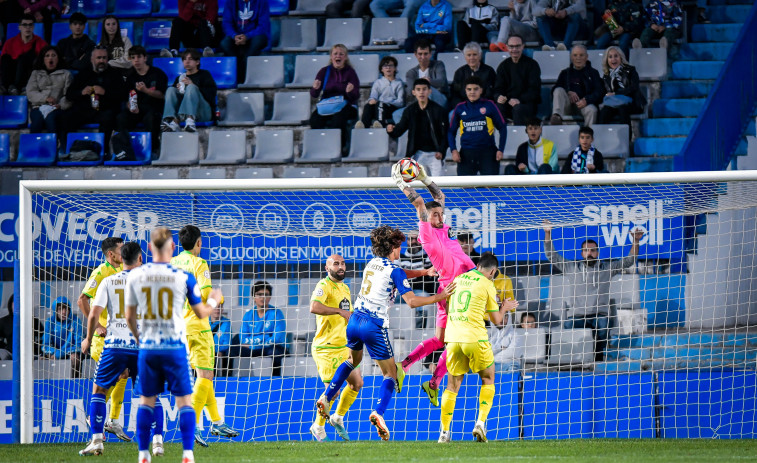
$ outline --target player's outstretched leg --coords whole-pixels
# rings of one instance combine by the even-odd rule
[[[326,419],[329,420],[329,414],[330,402],[332,402],[343,384],[355,368],[349,360],[341,364],[335,373],[331,381],[327,386],[323,394],[317,401],[316,406],[319,414]]]
[[[210,432],[213,435],[229,438],[237,437],[240,433],[233,429],[222,420],[218,408],[215,393],[212,383],[211,383],[206,402],[206,406],[212,422]]]
[[[351,406],[357,398],[358,392],[351,387],[346,387],[342,390],[336,412],[330,416],[329,423],[334,427],[341,438],[345,440],[350,440],[349,435],[344,424],[344,417]],[[362,387],[362,379],[361,379],[358,387]]]
[[[164,429],[164,411],[159,397],[156,397],[156,401],[154,409],[154,419],[152,427],[153,434],[152,443],[152,456],[163,456],[164,454],[163,427]]]
[[[149,463],[151,460],[149,449],[151,429],[154,419],[154,408],[148,405],[143,404],[138,407],[137,415],[136,438],[139,451],[138,463]]]
[[[396,387],[396,380],[391,377],[385,376],[379,391],[379,398],[375,409],[371,414],[369,418],[371,422],[377,429],[377,431],[382,440],[388,441],[390,437],[390,432],[383,418],[384,413],[387,409],[392,397],[392,395]]]
[[[330,440],[326,434],[325,425],[328,419],[321,414],[321,408],[324,409],[326,414],[328,414],[335,400],[333,400],[324,405],[322,404],[318,404],[318,409],[316,413],[316,418],[310,428],[310,431],[316,441],[321,442],[325,442]]]
[[[435,406],[439,406],[438,398],[439,396],[439,384],[443,378],[447,373],[446,358],[447,360],[447,351],[445,350],[442,354],[433,373],[431,380],[423,383],[422,387],[427,394],[431,403]]]
[[[113,434],[121,440],[129,443],[132,439],[126,434],[122,426],[118,421],[121,411],[124,399],[125,391],[128,379],[128,373],[127,375],[123,375],[113,387],[111,393],[111,407],[109,419],[105,424],[104,429],[105,431]]]
[[[437,336],[423,341],[401,362],[402,371],[407,372],[412,365],[420,360],[421,360],[437,350],[444,347],[444,344]]]
[[[90,402],[90,412],[92,437],[85,449],[79,451],[79,454],[83,456],[102,455],[103,451],[103,427],[106,411],[106,400],[104,394],[96,393],[92,395]]]

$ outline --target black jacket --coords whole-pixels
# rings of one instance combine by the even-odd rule
[[[428,130],[429,122],[423,119],[430,119],[430,124],[433,130],[432,134],[437,144],[437,151],[446,156],[448,146],[447,141],[447,133],[449,125],[447,118],[447,111],[438,104],[433,101],[429,100],[426,109],[427,117],[424,117],[423,113],[417,101],[407,106],[400,120],[389,135],[394,138],[399,138],[408,130],[407,155],[412,156],[417,150],[415,146],[415,133],[419,130]]]
[[[603,155],[599,150],[595,148],[594,155],[594,163],[595,169],[589,172],[592,173],[603,172],[605,168],[604,164]],[[560,173],[567,174],[571,174],[573,173],[571,164],[573,156],[573,152],[571,152],[565,160]]]
[[[478,70],[474,72],[470,67],[466,64],[457,69],[454,75],[450,95],[450,102],[449,107],[453,108],[459,103],[467,100],[464,83],[467,78],[474,75],[480,78],[484,86],[482,96],[484,99],[494,100],[494,87],[496,74],[493,68],[481,62]]]
[[[192,82],[194,84],[198,86],[203,97],[210,106],[213,120],[215,120],[217,88],[217,85],[210,72],[204,69],[198,69],[197,73],[187,76]],[[181,75],[178,75],[174,81],[173,86],[176,86]]]
[[[634,66],[622,64],[616,78],[612,79],[610,74],[608,73],[603,76],[604,89],[606,93],[614,93],[627,96],[633,99],[632,108],[632,113],[641,113],[647,102],[646,98],[640,88],[639,80],[639,76]]]
[[[83,109],[91,107],[91,95],[82,95],[82,91],[85,87],[97,85],[104,88],[105,94],[99,97],[100,111],[111,110],[117,113],[120,109],[121,103],[125,100],[124,81],[121,71],[109,66],[102,73],[95,73],[91,64],[88,68],[77,73],[66,93],[66,98],[71,101],[74,109]]]
[[[520,59],[518,63],[514,63],[510,57],[501,62],[496,71],[496,80],[494,90],[495,96],[491,99],[495,100],[500,96],[505,96],[509,99],[514,98],[520,100],[521,104],[538,105],[541,101],[541,72],[539,64],[530,57],[523,55]]]
[[[605,94],[603,82],[597,70],[592,67],[588,60],[585,67],[579,70],[575,69],[572,64],[567,68],[561,71],[555,84],[553,90],[559,87],[569,91],[574,91],[580,98],[584,98],[588,104],[599,105],[602,101]]]
[[[95,47],[95,43],[85,34],[81,37],[75,40],[71,35],[58,41],[57,47],[61,51],[63,63],[65,68],[80,71],[91,68],[90,54]]]

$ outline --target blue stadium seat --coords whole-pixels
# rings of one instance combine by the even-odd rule
[[[200,67],[209,71],[213,77],[217,85],[218,89],[222,89],[235,88],[237,83],[236,68],[237,70],[236,57],[202,57]]]
[[[143,27],[143,35],[142,37],[143,45],[148,52],[156,52],[168,47],[171,28],[171,21],[145,21]]]
[[[77,140],[88,140],[100,143],[101,149],[99,154],[100,158],[95,161],[59,161],[58,166],[95,166],[103,163],[104,153],[104,133],[85,133],[73,132],[68,134],[67,139],[66,153],[70,153],[73,142]]]
[[[20,134],[19,149],[17,160],[9,165],[18,166],[49,166],[55,163],[57,151],[56,146],[56,138],[55,134],[42,133],[30,134],[25,134]]]
[[[28,102],[26,96],[2,96],[0,99],[0,129],[27,127],[27,110]]]
[[[158,11],[152,14],[157,17],[174,17],[178,16],[178,0],[160,0],[160,6]]]
[[[287,15],[289,10],[289,0],[269,0],[269,9],[270,15],[275,16]],[[219,9],[222,7],[219,5]]]
[[[70,29],[68,23],[61,22],[53,23],[51,41],[51,45],[56,45],[60,40],[70,35],[71,35]]]
[[[5,133],[6,134],[0,134],[0,166],[4,166],[8,164],[9,160],[10,153],[10,149],[9,134]]]
[[[6,38],[11,38],[19,33],[18,23],[8,23],[6,31]],[[38,36],[44,37],[44,27],[42,23],[35,23],[33,33]],[[68,27],[67,23],[65,27]]]
[[[152,11],[152,4],[151,0],[116,0],[115,7],[113,14],[120,18],[137,18],[149,16]]]
[[[134,21],[119,21],[121,29],[121,35],[130,38],[128,39],[135,45],[134,28]],[[100,43],[102,35],[102,29],[101,25],[97,25],[97,36],[96,43]]]
[[[152,61],[153,66],[157,67],[165,72],[168,78],[168,85],[172,85],[175,80],[179,75],[185,71],[181,58],[154,58]]]
[[[152,147],[151,144],[151,132],[135,132],[130,134],[131,142],[135,153],[136,161],[107,161],[103,164],[107,166],[122,166],[145,165],[150,164],[151,160]]]
[[[69,18],[74,12],[81,12],[90,19],[103,17],[106,13],[107,7],[107,0],[72,0],[70,3],[70,10],[68,14],[62,16],[62,18]]]

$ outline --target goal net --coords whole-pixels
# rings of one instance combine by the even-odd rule
[[[489,439],[537,439],[611,437],[754,438],[757,389],[757,276],[756,255],[757,172],[720,172],[577,176],[439,178],[437,182],[445,194],[445,219],[461,242],[472,244],[473,253],[493,252],[500,261],[499,289],[520,302],[507,327],[488,326],[496,366],[496,397],[487,421]],[[213,283],[225,292],[222,319],[212,321],[216,344],[214,389],[221,416],[244,440],[309,440],[316,400],[324,388],[310,350],[317,324],[308,307],[317,282],[326,276],[325,259],[336,253],[347,261],[346,281],[354,300],[360,290],[363,267],[372,256],[368,232],[381,223],[397,227],[410,235],[418,228],[415,210],[388,178],[359,179],[180,181],[22,182],[19,227],[21,267],[21,442],[87,441],[89,429],[86,422],[95,362],[78,352],[85,322],[76,304],[93,269],[104,262],[100,242],[111,235],[140,243],[147,263],[149,231],[158,226],[170,227],[178,244],[178,230],[191,223],[202,229],[202,257],[208,262]],[[441,415],[421,387],[437,364],[439,352],[409,367],[402,392],[394,396],[385,417],[394,440],[437,439]],[[434,336],[436,307],[413,309],[400,302],[391,309],[389,334],[399,362],[421,342]],[[365,383],[344,420],[353,440],[378,439],[368,417],[379,395],[381,372],[367,354],[360,368]],[[452,427],[452,440],[468,439],[479,410],[479,377],[468,373],[458,396]],[[133,437],[138,402],[129,382],[118,419]],[[167,394],[164,398],[166,440],[179,439],[176,403]],[[422,267],[423,257],[411,257],[404,244],[400,265]],[[436,291],[434,279],[412,283],[416,293]],[[199,427],[212,446],[219,439],[209,436],[207,408]],[[270,292],[269,308],[257,297]],[[61,319],[61,306],[70,306],[66,321]],[[327,424],[329,439],[340,439]],[[426,200],[430,194],[416,185]]]

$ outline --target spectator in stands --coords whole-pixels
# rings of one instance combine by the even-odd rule
[[[611,46],[605,52],[602,63],[604,88],[605,93],[599,114],[599,124],[606,124],[615,123],[630,124],[630,115],[642,113],[647,103],[646,98],[640,87],[638,74],[635,68],[628,63],[622,50],[616,46]]]
[[[369,100],[363,108],[363,114],[361,119],[355,126],[355,128],[364,128],[368,126],[375,128],[382,128],[388,124],[392,119],[392,115],[396,109],[404,106],[404,83],[400,80],[396,79],[397,62],[396,58],[387,55],[380,60],[379,67],[379,72],[383,75],[373,83],[370,94]]]
[[[406,41],[406,48],[409,53],[413,50],[413,43],[419,40],[424,39],[435,45],[435,53],[444,52],[452,40],[453,25],[452,18],[452,8],[447,0],[428,0],[419,7],[414,27],[415,37]]]
[[[245,78],[247,57],[260,55],[263,50],[271,43],[271,28],[269,6],[268,0],[226,0],[222,22],[225,36],[220,45],[226,56],[237,56],[237,76],[241,83]]]
[[[590,127],[595,123],[598,111],[597,107],[602,101],[604,93],[604,85],[598,71],[592,67],[588,59],[588,55],[585,45],[575,45],[571,51],[571,65],[560,72],[552,92],[553,99],[551,125],[560,125],[565,115],[569,113],[580,112],[584,119],[584,125]]]
[[[418,240],[418,231],[414,230],[406,235],[407,241],[407,246],[404,252],[400,255],[399,262],[399,266],[405,270],[421,270],[429,268],[433,266]],[[426,296],[436,294],[436,278],[424,276],[409,280],[412,289],[415,294],[421,296]],[[415,309],[415,327],[418,329],[423,329],[427,327],[427,321],[428,311],[426,306],[422,306]]]
[[[412,24],[417,15],[418,10],[425,0],[372,0],[370,4],[371,11],[374,17],[390,17],[390,10],[402,10],[400,17],[407,18],[409,26],[412,30]]]
[[[634,264],[639,251],[639,243],[643,234],[638,228],[633,231],[633,245],[627,257],[615,260],[598,260],[599,252],[597,242],[589,238],[581,244],[581,259],[575,261],[567,260],[556,251],[552,239],[552,225],[545,220],[544,228],[545,234],[544,243],[545,253],[549,261],[568,279],[572,294],[569,312],[569,319],[564,324],[564,329],[577,329],[592,328],[594,337],[596,361],[601,361],[608,336],[610,285],[611,278]]]
[[[496,79],[496,73],[494,69],[486,64],[482,63],[482,50],[480,46],[477,42],[470,42],[465,45],[463,52],[467,64],[463,65],[455,71],[450,94],[450,101],[453,108],[458,104],[466,100],[466,94],[464,86],[464,82],[471,76],[477,76],[481,81],[483,85],[483,97],[490,100],[494,100],[494,87]]]
[[[10,23],[16,23],[20,22],[20,19],[23,14],[23,10],[17,0],[0,0],[0,40],[5,40],[9,22]]]
[[[83,328],[76,316],[71,313],[70,304],[67,298],[61,296],[54,300],[51,308],[55,313],[46,320],[42,348],[43,358],[58,359],[70,358],[72,377],[76,378],[80,377],[81,368],[80,345],[83,335]]]
[[[539,0],[533,11],[535,17],[536,17],[538,29],[544,43],[543,50],[562,50],[566,50],[571,49],[573,41],[579,34],[584,20],[586,16],[586,9],[585,0]],[[564,39],[562,43],[557,45],[552,37],[556,34],[563,35]]]
[[[507,119],[512,119],[515,125],[525,125],[527,120],[536,116],[537,107],[541,100],[541,72],[539,64],[534,60],[524,54],[524,42],[521,36],[513,34],[507,40],[507,45],[511,56],[500,63],[497,69],[494,90],[494,96],[500,110]]]
[[[72,82],[72,75],[68,70],[62,69],[62,63],[58,49],[48,45],[42,49],[35,63],[35,68],[30,77],[27,86],[27,97],[32,109],[30,113],[30,133],[48,132],[56,133],[57,127],[57,119],[60,114],[71,107],[71,103],[65,96],[68,89]]]
[[[505,52],[509,51],[507,43],[511,36],[516,35],[521,38],[521,42],[528,41],[539,41],[539,35],[537,23],[533,12],[536,0],[510,0],[509,5],[509,16],[504,16],[501,18],[499,32],[496,40],[490,43],[489,51],[496,52]]]
[[[209,320],[214,340],[216,363],[216,372],[215,376],[229,376],[228,372],[229,368],[229,353],[231,346],[232,339],[231,332],[231,322],[227,317],[223,316],[223,309],[222,304],[213,310]]]
[[[327,18],[341,18],[345,17],[360,18],[370,15],[370,6],[371,0],[334,0],[325,6],[325,13]],[[344,13],[349,12],[349,15]]]
[[[581,127],[579,130],[579,144],[575,148],[572,154],[565,161],[561,173],[566,174],[586,174],[591,173],[604,172],[605,168],[602,153],[593,146],[594,136],[594,132],[592,128],[588,127]]]
[[[537,328],[537,322],[536,318],[533,314],[528,312],[521,313],[520,322],[520,328],[525,329],[532,329]]]
[[[19,33],[5,42],[0,53],[0,72],[1,76],[0,94],[18,95],[24,91],[32,71],[34,63],[38,55],[47,44],[44,40],[33,33],[34,19],[31,14],[24,14],[19,24]]]
[[[683,14],[681,8],[676,0],[654,0],[647,3],[646,9],[647,17],[647,26],[642,32],[639,41],[633,40],[633,48],[650,48],[652,45],[652,40],[659,38],[659,44],[660,48],[668,49],[668,56],[675,60],[678,56],[679,47],[676,42],[682,35],[681,27],[683,19]]]
[[[462,249],[471,259],[473,263],[477,265],[481,255],[474,247],[474,239],[472,234],[468,232],[464,232],[457,235],[457,240],[460,245]]]
[[[127,73],[124,89],[124,97],[127,101],[126,108],[120,112],[117,118],[117,126],[119,131],[126,132],[134,130],[141,122],[147,130],[151,132],[153,143],[158,144],[162,116],[164,109],[165,96],[168,84],[166,75],[161,69],[147,64],[147,53],[144,47],[137,45],[129,49],[128,55],[133,68]],[[136,99],[136,105],[132,105],[131,98]],[[130,92],[134,92],[134,97]]]
[[[488,4],[488,0],[474,0],[472,6],[466,9],[464,19],[457,22],[457,43],[459,47],[472,41],[477,43],[484,48],[488,47],[490,43],[495,43],[500,22],[499,13],[496,7]]]
[[[121,69],[130,69],[132,65],[129,55],[129,49],[133,46],[127,35],[122,35],[119,19],[112,15],[106,15],[102,23],[100,45],[106,47],[108,54],[108,63],[110,67]]]
[[[273,357],[273,376],[281,376],[281,366],[283,358],[286,354],[286,322],[283,312],[270,304],[272,293],[272,286],[266,281],[258,281],[253,284],[252,291],[255,306],[244,314],[240,331],[239,340],[240,356],[263,357]]]
[[[493,101],[482,98],[483,90],[483,83],[477,76],[471,76],[464,83],[467,98],[465,102],[458,104],[453,111],[448,134],[448,142],[451,149],[452,161],[458,163],[457,172],[458,176],[469,175],[499,175],[499,163],[502,159],[507,134],[506,129],[506,123]],[[499,131],[499,145],[495,144],[494,129]],[[460,149],[458,152],[456,138],[459,132],[460,139]]]
[[[310,128],[319,129],[332,128],[341,130],[341,145],[344,154],[348,153],[349,137],[349,122],[358,119],[357,103],[359,98],[359,90],[360,84],[358,76],[350,64],[347,49],[343,44],[337,44],[331,47],[330,56],[330,64],[320,69],[310,90],[311,98],[322,98],[310,117]]]
[[[425,79],[417,79],[413,82],[412,93],[416,100],[407,106],[396,126],[389,124],[386,129],[391,137],[397,139],[408,131],[407,148],[407,155],[414,158],[421,165],[433,176],[443,175],[443,160],[447,150],[447,136],[449,125],[446,110],[430,98],[432,91],[431,84]]]
[[[180,130],[179,123],[182,119],[185,123],[184,130],[188,132],[196,132],[196,122],[212,121],[214,115],[217,91],[217,86],[210,72],[200,68],[200,53],[195,49],[186,49],[181,56],[185,72],[175,78],[173,85],[166,90],[161,131],[166,132],[175,132]]]
[[[528,136],[528,141],[521,144],[517,150],[515,163],[506,166],[505,171],[505,175],[530,174],[550,174],[558,172],[558,158],[556,146],[553,142],[542,137],[542,129],[541,120],[535,116],[526,121],[526,132]]]
[[[69,36],[60,40],[57,45],[63,56],[66,68],[71,70],[82,71],[91,68],[90,55],[95,47],[95,44],[84,31],[87,25],[87,19],[85,15],[79,12],[72,14],[69,20],[69,27],[72,34]]]
[[[416,41],[414,47],[414,53],[419,65],[412,68],[406,72],[405,81],[407,83],[415,82],[418,78],[427,80],[431,86],[430,98],[441,106],[446,109],[449,90],[445,66],[443,62],[431,59],[431,45],[429,41],[420,39]],[[407,100],[412,97],[412,88],[407,87]]]
[[[121,72],[109,66],[107,51],[104,47],[97,47],[91,52],[89,68],[82,70],[76,74],[66,93],[66,99],[71,102],[72,107],[60,114],[57,123],[57,136],[61,148],[65,148],[68,133],[78,130],[81,126],[91,123],[99,123],[99,132],[104,133],[105,152],[109,152],[109,143],[111,135],[115,127],[116,116],[120,110],[124,99],[123,80]]]
[[[182,44],[187,48],[203,49],[203,56],[214,56],[213,45],[217,43],[220,32],[218,25],[218,0],[178,0],[178,17],[173,20],[169,42],[169,49],[163,49],[160,53],[160,57],[178,57]]]
[[[595,45],[597,49],[606,49],[613,39],[618,40],[620,48],[627,57],[628,55],[632,40],[640,36],[645,24],[646,16],[643,7],[639,1],[635,0],[612,0],[604,12],[604,15],[611,15],[612,19],[618,27],[612,31],[607,24],[603,24],[595,31],[596,41]]]
[[[31,14],[37,23],[43,23],[44,27],[44,38],[49,43],[52,37],[52,27],[53,23],[60,15],[60,7],[59,0],[17,0],[24,14]]]
[[[13,311],[14,297],[12,293],[6,304],[7,314],[0,318],[0,360],[8,360],[12,359],[13,349],[13,319],[14,315]]]

